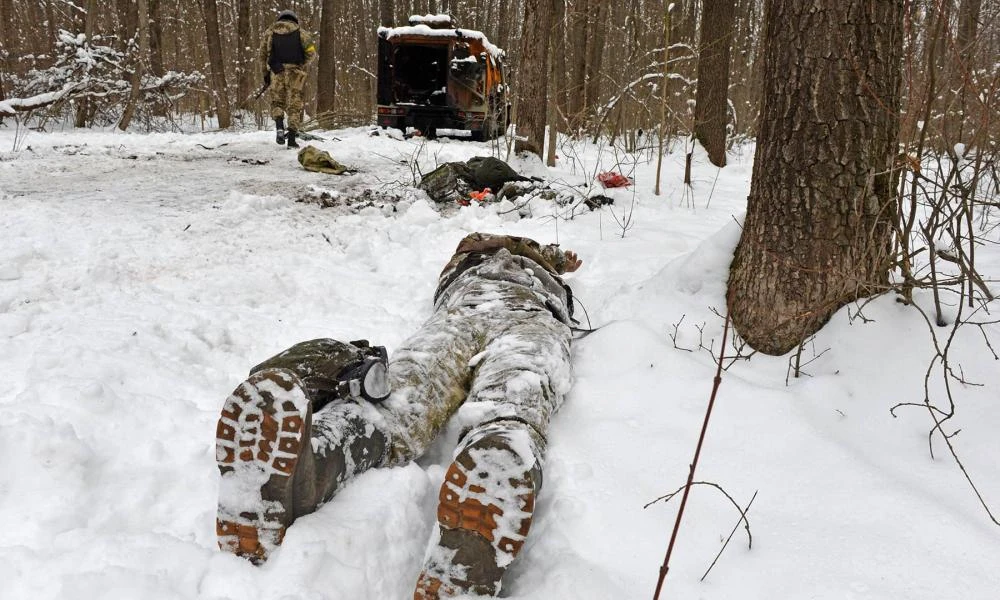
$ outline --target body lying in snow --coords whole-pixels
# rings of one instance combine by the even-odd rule
[[[494,596],[499,592],[503,574],[519,552],[528,533],[541,477],[548,425],[570,387],[571,293],[561,276],[582,266],[575,253],[525,238],[475,233],[463,239],[440,275],[433,315],[387,359],[385,350],[362,341],[346,343],[328,339],[305,341],[252,368],[250,376],[225,401],[217,428],[217,458],[221,480],[216,529],[221,548],[260,563],[279,547],[289,525],[331,499],[350,478],[372,468],[402,464],[421,456],[451,419],[459,419],[465,428],[440,490],[435,537],[416,583],[414,599],[425,600],[472,594]]]

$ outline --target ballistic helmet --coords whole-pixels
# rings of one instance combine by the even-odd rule
[[[295,12],[291,10],[282,10],[278,15],[277,20],[280,21],[285,20],[294,22],[298,24],[299,22],[298,18]]]

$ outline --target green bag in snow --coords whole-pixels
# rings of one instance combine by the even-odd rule
[[[304,169],[311,171],[338,175],[354,171],[338,162],[327,152],[320,150],[311,145],[307,145],[298,152],[298,160]]]

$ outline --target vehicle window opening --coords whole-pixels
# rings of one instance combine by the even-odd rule
[[[393,55],[394,89],[395,102],[443,106],[447,105],[447,90],[449,63],[447,45],[430,46],[418,45],[402,45],[396,47]]]

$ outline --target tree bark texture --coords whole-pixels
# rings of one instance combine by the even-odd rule
[[[237,2],[236,13],[236,20],[237,34],[236,38],[237,84],[237,97],[240,102],[245,102],[253,92],[254,79],[259,73],[261,69],[255,65],[257,44],[259,40],[251,35],[250,2]]]
[[[584,116],[587,64],[589,5],[588,0],[573,0],[572,11],[567,7],[568,22],[571,28],[570,35],[574,52],[570,70],[571,74],[569,88],[569,110],[571,122],[571,128],[575,129],[581,125]]]
[[[732,29],[736,10],[733,0],[704,0],[697,74],[698,81],[696,95],[694,135],[705,149],[712,164],[720,168],[726,166],[726,136],[728,120],[728,94],[730,67],[730,50],[732,42]]]
[[[118,128],[123,131],[127,130],[134,116],[141,92],[141,86],[145,71],[145,64],[150,52],[149,31],[149,16],[147,0],[137,0],[138,55],[135,61],[130,93],[121,118],[118,124]]]
[[[216,0],[203,0],[203,10],[206,29],[209,60],[212,72],[215,104],[219,127],[224,129],[231,126],[231,115],[228,97],[225,69],[221,44],[217,4]]]
[[[585,74],[586,85],[584,91],[584,99],[585,107],[592,107],[597,105],[601,91],[603,58],[607,32],[608,28],[609,2],[599,2],[599,6],[590,5],[593,12],[593,19],[588,30],[587,52]]]
[[[318,54],[318,64],[316,108],[318,114],[334,110],[336,89],[336,53],[335,40],[337,36],[336,15],[336,0],[323,0],[320,27],[320,34]]]
[[[391,27],[395,25],[393,15],[393,8],[394,8],[392,0],[378,0],[379,16],[380,25],[386,27]]]
[[[544,142],[547,102],[548,62],[548,46],[552,9],[551,0],[527,0],[524,4],[524,28],[521,39],[517,87],[519,96],[518,103],[517,134],[528,138],[516,144],[516,150],[533,152],[541,158]]]
[[[903,0],[768,0],[765,11],[763,91],[759,134],[743,233],[732,260],[728,291],[729,309],[738,332],[752,347],[766,354],[779,355],[790,351],[822,327],[834,312],[851,301],[882,289],[887,282],[894,201],[893,168],[900,104]]]

